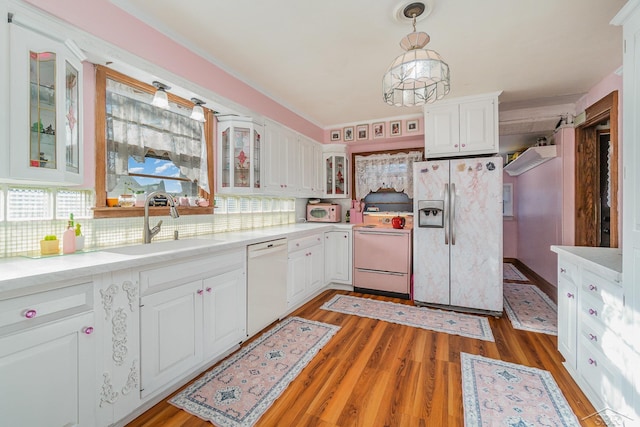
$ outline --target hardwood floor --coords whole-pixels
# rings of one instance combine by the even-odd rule
[[[258,422],[259,426],[463,426],[460,352],[467,352],[550,371],[583,426],[596,426],[603,425],[601,420],[594,417],[582,420],[594,413],[594,409],[561,364],[563,359],[557,350],[557,337],[514,329],[506,315],[500,318],[488,317],[496,342],[490,342],[424,330],[320,309],[322,303],[341,291],[330,290],[325,292],[296,311],[293,315],[341,326],[340,330],[289,386]],[[165,399],[128,425],[132,427],[154,426],[211,427],[210,423],[168,404]],[[392,298],[354,293],[348,293],[352,295],[407,304],[412,302]]]

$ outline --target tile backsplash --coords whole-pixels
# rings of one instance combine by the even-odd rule
[[[199,235],[231,231],[245,230],[292,223],[296,222],[295,199],[287,199],[260,197],[216,196],[216,208],[214,215],[184,215],[176,219],[169,217],[150,217],[150,226],[155,225],[159,220],[163,221],[160,233],[154,237],[154,241],[173,239],[175,229],[181,238],[194,237]],[[38,256],[40,248],[40,241],[45,235],[54,234],[60,239],[69,219],[54,219],[8,220],[4,214],[0,223],[0,258],[25,255],[30,256]],[[81,218],[76,217],[76,221],[82,225],[82,233],[85,237],[85,250],[93,250],[142,242],[143,217],[103,219]]]

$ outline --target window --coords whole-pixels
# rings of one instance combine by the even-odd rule
[[[190,118],[193,103],[169,94],[170,107],[166,110],[150,105],[156,88],[103,67],[97,67],[96,82],[97,99],[96,114],[96,203],[95,217],[130,216],[142,215],[141,208],[106,208],[106,198],[117,198],[120,194],[145,193],[160,190],[175,196],[203,197],[211,202],[214,119],[212,111],[205,109],[206,122],[202,123]],[[181,208],[181,213],[212,213],[212,208]]]

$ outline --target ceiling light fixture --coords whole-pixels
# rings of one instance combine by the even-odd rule
[[[449,67],[437,52],[427,49],[423,49],[430,41],[429,35],[424,32],[416,32],[416,18],[425,11],[425,4],[421,2],[415,2],[406,6],[403,11],[405,17],[412,19],[413,23],[413,31],[401,40],[400,45],[406,52],[395,59],[391,64],[383,77],[383,98],[387,104],[397,106],[417,106],[433,102],[442,98],[450,92],[450,78]]]
[[[153,81],[153,86],[157,89],[155,93],[151,104],[157,107],[165,109],[169,108],[168,96],[166,91],[172,88],[167,85],[157,81]]]
[[[205,116],[204,114],[204,110],[202,106],[206,103],[205,102],[199,99],[195,98],[191,98],[191,100],[194,104],[194,105],[190,118],[201,122],[206,122]]]

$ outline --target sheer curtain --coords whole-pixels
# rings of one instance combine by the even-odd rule
[[[197,182],[199,187],[208,192],[209,186],[207,168],[207,149],[204,131],[204,124],[189,117],[191,111],[171,104],[171,109],[165,110],[151,105],[152,95],[138,91],[126,85],[108,79],[106,96],[107,124],[107,190],[111,191],[116,186],[118,175],[127,175],[129,155],[139,162],[144,162],[144,158],[150,150],[159,155],[166,155],[180,170],[181,174],[193,182]]]
[[[408,153],[388,154],[377,154],[366,156],[355,156],[355,169],[356,199],[361,200],[371,192],[377,191],[381,188],[392,188],[399,192],[403,191],[411,197],[413,196],[413,162],[422,161],[422,153],[418,151],[413,151]]]

